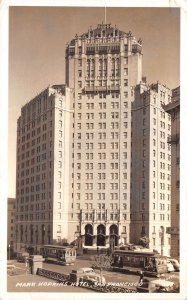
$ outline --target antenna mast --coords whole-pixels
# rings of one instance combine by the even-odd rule
[[[106,5],[105,7],[105,25],[106,23]]]

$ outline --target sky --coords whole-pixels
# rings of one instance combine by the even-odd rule
[[[90,26],[95,27],[103,22],[105,18],[105,9],[100,7],[27,7],[14,6],[9,8],[9,96],[8,163],[9,180],[8,197],[15,197],[16,173],[16,132],[17,120],[21,112],[21,107],[33,98],[50,84],[61,84],[65,82],[65,50],[66,44],[77,35],[87,31]],[[127,8],[123,7],[117,8],[106,8],[106,22],[114,26],[116,24],[119,29],[126,32],[130,31],[137,39],[141,38],[143,47],[143,75],[147,77],[147,83],[153,83],[158,81],[172,89],[180,85],[180,12],[179,8]]]

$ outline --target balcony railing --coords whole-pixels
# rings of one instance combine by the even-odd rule
[[[86,48],[86,53],[87,55],[92,54],[101,54],[114,53],[119,54],[120,52],[120,47],[119,43],[117,44],[109,45],[105,44],[101,45],[102,44],[98,45],[94,45],[92,46],[88,45]]]
[[[83,89],[85,93],[89,93],[93,92],[91,93],[103,92],[118,91],[119,93],[120,87],[119,85],[114,85],[116,86],[92,86],[86,87]]]

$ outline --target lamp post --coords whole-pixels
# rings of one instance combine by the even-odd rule
[[[164,242],[163,244],[164,240],[164,234],[162,230],[160,230],[159,234],[161,241],[161,255],[163,255],[163,246]]]
[[[163,234],[162,232],[161,241],[161,254],[163,257]]]
[[[78,231],[77,230],[74,234],[75,240],[76,238],[76,243],[77,251],[81,250],[80,249],[80,232]]]
[[[115,238],[116,237],[112,236],[110,238],[110,248],[112,254],[115,248]]]

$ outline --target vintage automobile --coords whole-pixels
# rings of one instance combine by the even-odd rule
[[[27,252],[17,252],[17,261],[20,262],[27,262],[29,257],[29,253]]]
[[[165,292],[169,292],[173,291],[174,287],[174,283],[171,281],[170,281],[163,279],[153,279],[155,280],[149,279],[144,279],[142,283],[142,285],[137,287],[137,291],[141,293],[152,293]]]
[[[97,273],[92,269],[94,268],[81,268],[77,270],[72,270],[72,272],[70,274],[70,280],[71,282],[75,282],[79,283],[82,282],[86,282],[90,285],[94,285],[96,283],[103,284],[103,286],[106,282],[105,278],[101,274]]]
[[[105,280],[104,276],[101,275],[94,272],[92,273],[84,274],[79,280],[79,282],[86,282],[91,285],[98,284],[106,285],[104,284],[106,284],[106,280]]]
[[[93,268],[86,267],[84,268],[80,268],[79,270],[80,272],[88,274],[89,273],[93,273],[94,272]]]
[[[167,266],[168,272],[174,272],[175,270],[173,265],[170,260],[167,260]]]
[[[169,258],[168,261],[172,263],[173,266],[175,271],[180,271],[180,265],[177,259],[175,259]]]

